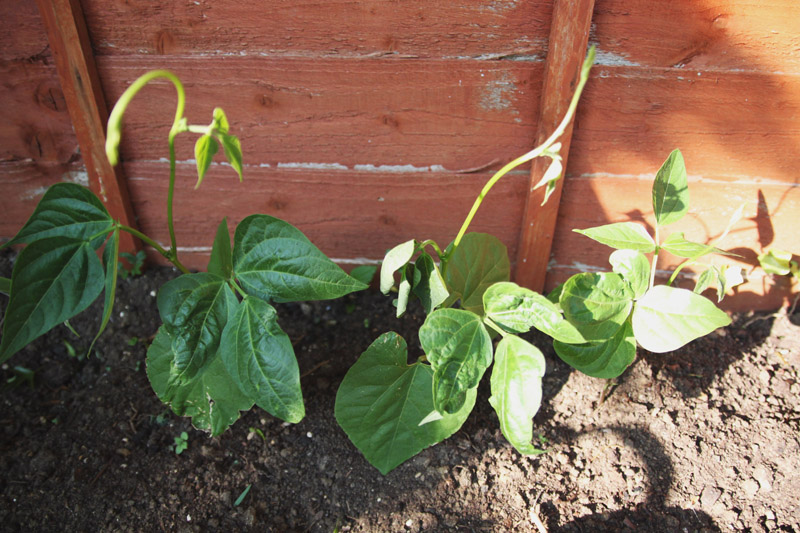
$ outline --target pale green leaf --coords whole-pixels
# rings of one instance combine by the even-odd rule
[[[224,279],[230,279],[232,274],[232,254],[229,229],[227,223],[227,217],[224,217],[218,227],[213,244],[207,269],[209,273],[217,275]]]
[[[532,420],[540,407],[542,395],[542,378],[545,372],[545,360],[540,350],[529,343],[512,334],[501,339],[497,347],[491,378],[491,397],[488,399],[498,416],[502,433],[518,452],[524,454],[537,454],[544,453],[531,443],[533,437]]]
[[[146,369],[149,380],[154,391],[160,400],[170,406],[176,414],[191,417],[193,425],[199,429],[210,432],[214,436],[220,435],[240,417],[240,411],[248,411],[255,402],[242,392],[228,373],[218,353],[206,360],[202,369],[190,379],[184,381],[174,379],[180,373],[174,366],[179,355],[173,350],[174,342],[162,325],[147,352]]]
[[[412,239],[396,246],[387,252],[384,258],[381,266],[380,281],[380,289],[383,294],[388,294],[391,290],[395,283],[394,277],[394,273],[405,266],[411,259],[415,250],[415,241]]]
[[[473,312],[479,315],[483,315],[483,294],[493,283],[510,280],[510,265],[506,247],[500,240],[493,236],[481,233],[466,233],[459,245],[452,253],[445,271],[445,279],[447,287],[452,294],[460,296],[462,308]]]
[[[367,288],[365,284],[348,275],[309,241],[301,231],[285,221],[266,215],[252,215],[245,218],[235,230],[233,255],[234,274],[246,292],[267,301],[272,300],[282,302],[332,299]]]
[[[586,340],[605,340],[611,338],[618,330],[629,316],[633,303],[634,294],[629,284],[618,273],[583,273],[572,276],[565,284],[560,297],[560,305],[566,319],[575,326]]]
[[[716,266],[711,266],[700,274],[693,290],[693,293],[700,294],[710,287],[719,285],[720,271]]]
[[[683,232],[675,232],[665,239],[660,248],[676,256],[691,259],[696,259],[713,253],[721,255],[731,256],[735,255],[712,246],[704,244],[692,242],[685,239]]]
[[[229,130],[229,123],[225,113],[221,108],[218,107],[213,110],[213,122],[212,127],[222,134],[226,134]]]
[[[470,311],[449,308],[436,310],[428,316],[419,332],[420,341],[434,372],[433,392],[435,409],[440,412],[451,414],[460,410],[466,400],[468,391],[476,387],[492,360],[492,344],[489,335],[479,317]]]
[[[791,271],[791,265],[792,253],[776,249],[772,249],[758,256],[758,260],[763,270],[768,274],[783,275],[788,275]]]
[[[662,226],[677,222],[688,212],[689,202],[688,180],[684,160],[680,150],[675,149],[670,155],[658,171],[652,189],[652,199],[657,225]]]
[[[396,315],[399,319],[406,311],[415,275],[419,274],[415,270],[413,265],[410,264],[405,266],[401,269],[401,279],[398,288],[398,296],[395,302],[396,308]]]
[[[625,250],[633,250],[646,253],[654,252],[656,244],[645,228],[638,224],[630,222],[622,222],[620,223],[614,223],[584,230],[574,229],[575,232],[581,234],[601,243],[616,249]]]
[[[463,406],[459,411],[423,425],[419,425],[434,409],[432,393],[433,371],[429,366],[421,363],[407,365],[407,345],[397,333],[386,333],[377,339],[361,356],[345,375],[337,393],[335,407],[336,420],[356,447],[363,453],[367,460],[384,475],[424,449],[449,437],[461,427],[474,406],[476,394],[475,388],[469,391]]]
[[[12,274],[11,283],[12,288],[3,323],[3,334],[0,346],[0,362],[5,361],[23,347],[55,326],[69,319],[85,309],[98,297],[104,286],[103,266],[94,249],[88,242],[64,237],[50,237],[35,241],[24,248],[17,257]]]
[[[592,377],[610,379],[620,376],[636,357],[636,342],[630,322],[626,321],[611,338],[603,341],[596,341],[580,344],[568,344],[554,341],[553,346],[558,356],[565,362],[574,368]]]
[[[675,350],[694,340],[731,323],[730,318],[709,300],[689,290],[660,285],[652,288],[637,302],[632,317],[634,335],[640,345],[651,352],[660,353]]]
[[[214,156],[218,150],[218,144],[216,140],[209,135],[203,135],[195,142],[195,156],[198,178],[195,188],[198,189],[212,161]]]
[[[514,333],[526,333],[532,326],[556,339],[569,343],[582,343],[586,341],[578,330],[563,317],[558,306],[542,295],[511,282],[501,282],[493,285],[484,293],[484,308],[487,317],[506,331]]]
[[[243,174],[242,159],[243,159],[241,145],[239,140],[236,136],[224,134],[217,136],[222,145],[225,156],[227,160],[238,174],[240,182],[243,178]]]
[[[649,286],[650,268],[650,264],[647,258],[640,252],[632,250],[617,250],[611,254],[609,259],[613,272],[620,274],[626,282],[628,282],[634,294],[634,298],[639,298],[645,293]]]
[[[415,263],[415,271],[419,280],[414,284],[413,291],[415,295],[419,298],[426,313],[429,314],[446,300],[449,295],[443,279],[431,256],[424,252],[417,259]]]
[[[260,407],[276,417],[291,423],[297,423],[304,417],[305,411],[301,391],[299,369],[290,340],[277,323],[277,315],[273,307],[258,298],[249,296],[240,303],[223,333],[219,351],[226,369],[240,389]]]

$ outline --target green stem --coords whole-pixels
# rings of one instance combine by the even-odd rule
[[[694,260],[687,260],[682,263],[674,270],[667,283],[667,285],[672,285],[672,284],[677,277],[679,273],[684,267],[689,265],[690,264],[694,263]]]
[[[243,299],[247,297],[248,295],[238,284],[235,280],[230,280],[229,283],[234,289]]]
[[[518,166],[544,154],[557,140],[565,131],[572,119],[576,110],[580,96],[588,79],[589,71],[593,63],[595,55],[595,47],[591,46],[581,69],[579,82],[571,100],[567,111],[560,123],[552,133],[543,143],[532,150],[508,163],[490,178],[479,194],[458,233],[449,252],[451,254],[456,249],[467,230],[485,197],[500,178]]]
[[[654,285],[657,263],[659,252],[659,247],[657,243],[655,248],[652,262],[651,271],[650,277],[649,288],[652,289]],[[659,241],[659,228],[656,223],[655,230],[655,242],[658,243]]]
[[[191,273],[179,260],[173,251],[169,251],[164,248],[157,242],[140,231],[125,225],[120,224],[119,229],[127,232],[138,238],[151,247],[176,266],[179,270],[185,274]]]

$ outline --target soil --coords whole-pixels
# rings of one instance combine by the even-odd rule
[[[539,531],[537,520],[549,531],[800,531],[800,315],[735,315],[733,325],[670,354],[643,354],[613,383],[591,378],[570,369],[555,356],[544,337],[530,336],[548,358],[543,404],[533,427],[547,453],[533,457],[520,456],[502,437],[485,388],[481,387],[476,408],[461,430],[446,441],[428,449],[384,477],[361,456],[334,421],[333,406],[338,383],[361,352],[384,331],[397,330],[412,344],[423,317],[418,313],[396,320],[389,300],[372,290],[335,301],[279,305],[282,325],[293,341],[300,364],[307,416],[300,424],[288,425],[255,408],[223,435],[212,439],[169,411],[152,393],[145,372],[145,349],[160,325],[154,297],[159,286],[177,274],[169,268],[152,268],[142,276],[121,281],[113,320],[90,357],[82,357],[100,321],[101,301],[70,322],[80,337],[61,326],[32,344],[3,365],[0,424],[0,528],[7,531],[312,531]],[[0,275],[9,276],[13,254],[0,256]],[[189,448],[177,455],[174,439],[186,431]],[[15,366],[34,370],[32,385],[21,379]]]

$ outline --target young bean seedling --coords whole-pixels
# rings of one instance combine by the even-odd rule
[[[175,137],[187,132],[199,135],[195,149],[199,187],[220,145],[229,164],[242,179],[242,154],[239,139],[229,132],[229,124],[223,109],[215,108],[210,125],[189,125],[184,115],[185,95],[181,81],[169,71],[159,70],[141,76],[123,93],[109,117],[106,151],[111,164],[117,164],[123,113],[134,96],[149,82],[160,77],[173,83],[179,100],[168,138],[170,172],[166,208],[170,243],[168,249],[146,235],[113,219],[98,198],[86,187],[62,182],[49,188],[20,232],[4,246],[26,244],[18,256],[10,279],[0,279],[0,289],[10,293],[0,346],[1,363],[32,341],[89,306],[105,290],[105,300],[99,336],[110,321],[119,270],[119,233],[125,230],[146,243],[176,266],[183,275],[165,284],[158,292],[157,305],[163,323],[147,353],[147,374],[155,393],[179,415],[190,416],[194,425],[217,436],[255,404],[287,422],[297,423],[305,414],[298,366],[289,337],[278,326],[277,313],[270,303],[336,298],[368,286],[343,271],[320,251],[299,230],[283,220],[262,214],[250,215],[240,222],[231,241],[226,218],[219,224],[213,244],[207,272],[191,273],[179,260],[173,216],[176,160]]]
[[[385,474],[425,448],[444,440],[460,428],[474,407],[479,382],[492,364],[489,401],[498,416],[502,433],[521,454],[543,453],[533,443],[532,419],[540,407],[545,361],[540,350],[519,336],[534,327],[552,337],[557,354],[572,366],[592,376],[615,378],[634,360],[637,341],[649,351],[670,351],[729,322],[728,316],[707,299],[691,291],[653,284],[658,253],[664,250],[687,259],[674,273],[709,253],[723,253],[713,246],[689,242],[679,233],[656,245],[660,228],[681,218],[688,208],[686,174],[679,151],[673,153],[659,172],[653,190],[657,237],[654,241],[644,229],[631,223],[603,226],[582,233],[621,250],[611,255],[614,272],[578,274],[547,297],[510,282],[510,264],[505,246],[492,235],[465,232],[483,199],[495,183],[512,168],[538,157],[550,157],[551,164],[537,187],[545,187],[545,202],[562,172],[559,139],[574,114],[595,55],[591,47],[582,68],[577,88],[563,121],[543,144],[505,166],[486,183],[453,242],[443,249],[431,240],[410,240],[391,249],[383,259],[379,286],[385,294],[396,291],[397,316],[403,315],[411,299],[418,298],[427,316],[418,333],[424,354],[409,366],[406,341],[393,331],[379,336],[350,369],[338,389],[335,407],[336,420],[368,461]],[[732,271],[710,267],[698,286],[699,292],[715,281],[724,291],[737,281]],[[653,267],[644,254],[653,253]],[[496,348],[492,339],[499,334]]]

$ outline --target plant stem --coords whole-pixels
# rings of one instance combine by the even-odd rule
[[[659,244],[658,246],[659,238],[659,227],[656,222],[655,231],[655,238],[656,246],[653,257],[652,262],[650,278],[649,283],[649,288],[652,289],[654,285],[654,281],[656,272],[657,263],[659,252]]]
[[[499,179],[516,167],[545,153],[564,132],[572,119],[577,107],[580,96],[588,79],[589,71],[594,60],[595,52],[595,47],[591,46],[581,69],[579,82],[571,100],[567,111],[562,120],[553,132],[543,143],[532,150],[508,163],[492,176],[480,192],[459,231],[450,250],[450,255],[456,249],[472,221],[484,198]]]
[[[154,249],[173,264],[178,269],[185,274],[191,273],[178,259],[174,251],[169,251],[165,249],[157,242],[140,231],[130,227],[120,224],[119,229],[127,232],[138,238]]]

